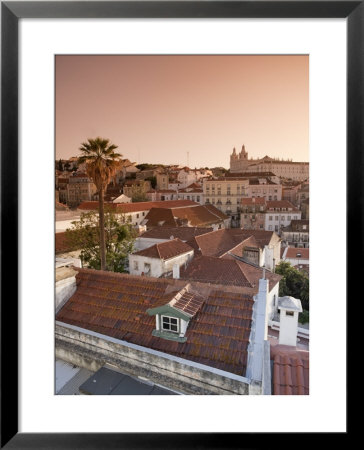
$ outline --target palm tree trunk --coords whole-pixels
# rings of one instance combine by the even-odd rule
[[[105,236],[104,215],[104,190],[101,188],[99,192],[99,217],[100,239],[100,254],[101,266],[101,270],[106,270],[106,253]]]

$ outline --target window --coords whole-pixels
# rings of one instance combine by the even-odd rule
[[[286,311],[286,316],[294,316],[294,312],[292,311]]]
[[[291,216],[288,216],[287,219],[288,220],[290,221],[291,220]]]
[[[176,318],[164,316],[161,316],[162,320],[162,329],[164,330],[173,332],[178,333],[178,319]]]
[[[269,216],[269,221],[272,221],[273,220],[273,216]]]
[[[281,216],[281,219],[284,221],[285,220],[285,216]]]
[[[278,216],[275,216],[275,220],[278,221],[279,217],[278,219]]]
[[[145,274],[149,273],[150,271],[150,269],[151,267],[149,263],[144,263],[144,270]]]
[[[138,262],[136,261],[134,261],[133,267],[134,265],[134,270],[138,270]]]

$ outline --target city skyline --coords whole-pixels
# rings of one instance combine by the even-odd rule
[[[116,145],[123,158],[140,163],[185,164],[191,167],[229,167],[229,159],[234,146],[239,153],[243,144],[251,158],[258,158],[266,155],[296,161],[309,161],[308,136],[308,55],[268,56],[224,55],[168,56],[153,55],[99,56],[57,55],[56,60],[56,159],[66,159],[79,154],[78,148],[87,138],[99,136],[108,138]]]

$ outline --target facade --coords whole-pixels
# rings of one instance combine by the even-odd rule
[[[291,224],[287,227],[282,228],[281,239],[282,237],[282,245],[287,246],[294,247],[298,247],[309,248],[309,220],[292,220]]]
[[[165,190],[169,189],[169,175],[166,173],[164,172],[156,174],[156,178],[157,182],[156,187],[158,190]]]
[[[245,198],[264,198],[268,201],[275,200],[280,200],[282,195],[282,185],[274,183],[269,176],[259,177],[255,176],[248,177],[250,175],[236,177],[230,176],[204,180],[203,185],[203,191],[205,203],[214,205],[223,212],[231,217],[233,227],[240,227],[241,200]]]
[[[177,194],[179,199],[190,200],[195,201],[200,204],[203,205],[205,204],[204,199],[204,194],[203,190],[202,185],[196,183],[192,183],[192,184],[183,189],[178,189]]]
[[[265,212],[267,207],[265,198],[262,197],[258,198],[243,198],[241,201],[241,214],[240,227],[245,230],[265,230]]]
[[[306,184],[300,187],[297,192],[297,204],[300,206],[302,203],[304,201],[308,199],[309,199],[309,186],[310,185]]]
[[[211,204],[227,215],[231,217],[232,227],[237,227],[240,220],[240,206],[241,198],[248,196],[247,191],[249,184],[249,179],[233,178],[226,179],[224,176],[216,179],[205,179],[203,183],[203,191],[205,203],[206,205]]]
[[[302,219],[306,219],[309,220],[309,198],[306,198],[308,199],[302,201],[300,206],[302,213]]]
[[[148,180],[129,180],[125,182],[123,189],[123,194],[132,199],[136,192],[137,193],[145,194],[149,191],[151,190],[151,182]]]
[[[194,250],[187,244],[176,238],[162,243],[157,244],[129,255],[129,271],[131,275],[141,275],[158,278],[165,274],[172,273],[172,272],[177,264],[178,269],[182,265],[186,264],[193,258]]]
[[[240,153],[238,155],[235,148],[230,156],[230,172],[271,172],[280,177],[289,179],[302,181],[309,178],[309,163],[305,162],[294,162],[290,160],[283,160],[272,158],[268,156],[256,159],[248,158],[248,154],[245,149],[244,144]]]
[[[152,189],[146,193],[146,195],[149,201],[164,201],[177,200],[178,198],[177,192],[174,190],[166,189],[158,190]]]
[[[86,201],[92,201],[96,193],[96,187],[90,178],[88,178],[86,174],[73,173],[69,178],[67,186],[67,204],[72,207],[78,206],[81,202]],[[61,194],[60,197],[61,200]]]
[[[289,226],[292,220],[300,220],[302,215],[301,211],[297,209],[294,205],[287,201],[276,201],[267,202],[267,206],[265,216],[265,230],[271,231],[275,231],[277,233],[281,233],[282,228]]]

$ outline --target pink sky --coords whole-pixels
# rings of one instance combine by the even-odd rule
[[[239,150],[244,143],[250,157],[268,156],[304,161],[309,161],[309,131],[308,127],[309,87],[309,56],[158,56],[71,56],[56,56],[56,159],[78,156],[81,142],[97,136],[108,138],[118,147],[118,152],[131,161],[168,164],[187,164],[188,151],[190,167],[229,167],[229,156],[234,146]]]

